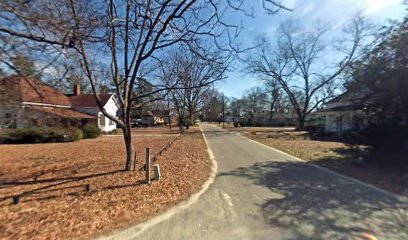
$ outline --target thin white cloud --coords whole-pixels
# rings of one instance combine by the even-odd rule
[[[385,10],[392,8],[402,8],[402,5],[403,1],[401,0],[364,0],[366,1],[365,5],[365,9],[364,13],[368,15],[374,15],[382,12]]]

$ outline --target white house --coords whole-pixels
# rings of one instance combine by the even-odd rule
[[[97,125],[102,131],[109,132],[117,128],[116,123],[110,119],[105,116],[100,110],[96,102],[95,98],[93,94],[81,94],[79,85],[75,85],[74,88],[73,94],[68,96],[72,106],[72,108],[79,112],[80,112],[98,117]],[[116,117],[118,113],[119,106],[114,94],[100,94],[99,97],[106,112]]]
[[[361,94],[354,94],[350,92],[346,92],[331,100],[325,104],[321,110],[317,112],[318,116],[324,119],[324,124],[325,132],[329,133],[333,133],[340,134],[350,130],[356,130],[361,129],[366,126],[368,121],[367,116],[364,112],[364,107],[361,100]]]

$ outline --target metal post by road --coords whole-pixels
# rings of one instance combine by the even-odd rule
[[[225,127],[224,122],[225,124],[225,97],[223,93],[222,95],[222,99],[223,103],[222,111],[223,125],[223,129]]]

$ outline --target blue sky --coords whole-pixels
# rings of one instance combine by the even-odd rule
[[[262,7],[261,0],[256,0],[259,4],[252,3],[254,17],[245,17],[234,15],[229,16],[229,21],[242,25],[243,29],[240,36],[242,44],[251,44],[256,36],[263,34],[268,36],[273,40],[275,30],[279,23],[289,18],[301,19],[305,27],[311,27],[313,23],[319,20],[334,26],[334,28],[343,24],[351,17],[359,12],[371,19],[376,23],[380,24],[384,24],[390,19],[394,19],[399,20],[403,18],[406,12],[403,0],[282,0],[281,2],[286,6],[293,9],[292,13],[282,11],[275,15],[266,15]],[[242,74],[238,69],[229,73],[227,79],[217,84],[216,87],[230,97],[241,97],[245,90],[261,84],[254,76]],[[333,29],[332,34],[337,32]]]

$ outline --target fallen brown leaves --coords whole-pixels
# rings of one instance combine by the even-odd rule
[[[74,238],[87,239],[135,224],[179,202],[198,190],[209,174],[209,163],[205,144],[198,129],[192,129],[176,140],[174,144],[158,158],[162,174],[160,182],[153,181],[151,185],[144,184],[144,172],[135,171],[129,172],[121,171],[124,167],[125,151],[122,138],[118,136],[103,136],[99,138],[70,143],[41,144],[31,145],[0,145],[0,152],[0,225],[0,238],[13,239],[70,239]],[[154,154],[175,136],[138,136],[133,139],[137,154],[137,170],[143,166],[145,147],[149,146]],[[21,195],[19,204],[11,204],[12,196]],[[85,187],[89,184],[91,192],[87,192]],[[160,135],[160,130],[154,132]]]
[[[272,138],[259,134],[255,136],[247,134],[244,135],[252,139],[273,147],[295,156],[300,158],[306,160],[310,161],[319,160],[330,155],[335,158],[333,150],[340,149],[347,149],[349,148],[346,144],[338,142],[321,141],[306,139],[301,139],[297,138],[289,139],[281,137]]]

